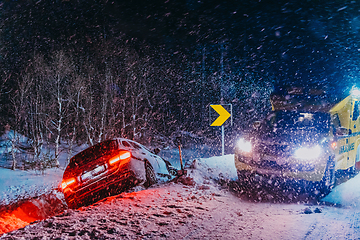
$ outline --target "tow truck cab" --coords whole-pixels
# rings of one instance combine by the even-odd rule
[[[345,171],[355,173],[360,167],[359,153],[360,135],[360,91],[353,89],[351,94],[345,98],[338,101],[328,98],[326,92],[313,89],[308,89],[301,87],[288,87],[272,93],[270,97],[272,108],[271,113],[262,121],[255,122],[251,131],[247,134],[240,137],[235,148],[235,164],[240,182],[247,181],[255,176],[260,176],[266,179],[277,178],[299,181],[303,181],[315,187],[324,195],[330,192],[334,184],[336,171]]]

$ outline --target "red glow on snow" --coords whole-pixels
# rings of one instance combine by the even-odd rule
[[[50,194],[51,195],[43,195],[35,199],[30,199],[21,203],[12,206],[8,206],[8,209],[0,212],[0,236],[5,233],[24,227],[37,220],[42,220],[55,215],[63,211],[64,210],[64,206],[61,200],[54,195]]]
[[[44,219],[45,217],[36,205],[32,202],[27,202],[23,203],[18,207],[14,210],[9,212],[4,212],[0,213],[0,234],[2,234],[20,228],[24,227],[34,221]]]

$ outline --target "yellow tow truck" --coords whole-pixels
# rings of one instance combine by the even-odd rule
[[[300,87],[285,87],[272,93],[270,97],[273,111],[263,120],[254,122],[252,130],[238,139],[235,149],[234,158],[239,180],[242,184],[253,183],[255,178],[264,180],[264,184],[273,183],[275,179],[285,181],[292,181],[304,183],[304,186],[308,187],[323,196],[329,193],[335,184],[336,172],[355,174],[360,168],[360,116],[360,90],[353,88],[350,95],[337,101],[333,98],[330,102],[325,91]]]

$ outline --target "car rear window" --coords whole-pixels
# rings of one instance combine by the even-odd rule
[[[99,158],[106,155],[110,155],[115,150],[118,148],[116,140],[109,140],[102,142],[93,146],[88,148],[74,156],[70,161],[70,165],[74,166],[77,165],[83,165],[83,164],[88,162]]]
[[[122,141],[122,145],[126,147],[129,147],[130,149],[131,145],[126,141]]]
[[[137,144],[132,142],[131,144],[132,144],[135,149],[141,150],[142,149],[140,145]]]

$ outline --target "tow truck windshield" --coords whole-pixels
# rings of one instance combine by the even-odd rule
[[[330,114],[326,113],[310,113],[306,112],[284,111],[277,111],[272,113],[267,117],[266,122],[266,126],[274,130],[285,131],[305,130],[312,131],[316,130],[316,132],[325,133],[329,131],[330,123]]]

